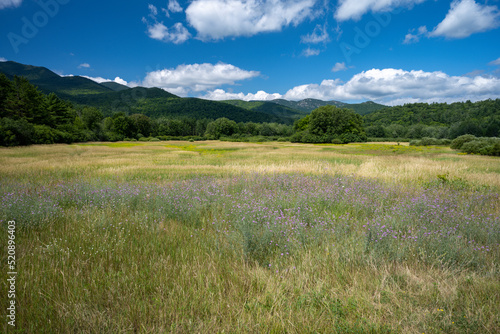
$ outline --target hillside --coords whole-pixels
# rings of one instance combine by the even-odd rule
[[[445,126],[464,121],[475,122],[483,119],[487,123],[489,120],[500,116],[500,99],[494,100],[486,100],[473,103],[469,101],[467,102],[458,102],[450,104],[444,103],[434,103],[430,104],[424,103],[420,103],[408,104],[401,106],[388,107],[364,116],[364,120],[366,124],[375,125],[389,125],[393,123],[404,125],[410,125],[417,124]]]
[[[54,92],[61,98],[66,99],[71,99],[71,96],[93,94],[99,94],[114,91],[110,88],[106,87],[86,78],[78,76],[70,76],[64,77],[60,76],[46,68],[22,64],[11,61],[0,62],[0,72],[4,73],[8,78],[12,79],[13,75],[22,76],[26,78],[43,92],[47,94]]]
[[[255,109],[250,112],[245,108],[220,102],[191,98],[181,98],[159,88],[149,88],[139,87],[131,88],[112,82],[107,82],[99,84],[89,79],[77,76],[67,77],[62,77],[43,67],[31,66],[9,61],[0,63],[0,70],[11,80],[15,75],[25,77],[45,94],[53,92],[61,98],[76,104],[96,107],[102,110],[103,115],[110,116],[117,112],[124,112],[128,114],[140,113],[154,118],[163,117],[193,117],[198,119],[207,118],[215,119],[224,117],[239,122],[275,122],[289,124],[293,123],[294,119],[300,118],[295,111],[279,107],[273,109],[273,103],[268,106]]]
[[[75,97],[71,100],[79,104],[92,106],[100,108],[105,116],[109,116],[118,111],[122,111],[128,114],[140,113],[153,118],[164,117],[193,117],[199,119],[207,118],[214,119],[225,117],[238,122],[286,122],[287,120],[280,117],[260,112],[249,112],[242,108],[221,102],[211,101],[194,98],[181,98],[158,88],[150,88],[137,87],[126,90],[90,96],[90,95]]]
[[[120,91],[130,89],[130,87],[120,84],[119,84],[115,82],[102,82],[104,83],[100,83],[100,85],[104,86],[113,90],[114,91]]]
[[[313,110],[319,107],[327,105],[334,105],[338,107],[343,107],[348,104],[337,101],[325,101],[314,99],[306,99],[298,101],[290,101],[283,99],[276,99],[271,101],[271,102],[304,112],[309,113]]]
[[[313,110],[323,106],[329,105],[333,105],[340,108],[346,108],[351,109],[358,113],[358,114],[363,115],[385,108],[386,106],[370,101],[358,104],[350,104],[338,101],[325,101],[314,99],[306,99],[298,101],[290,101],[282,99],[278,99],[270,101],[271,102],[304,112],[309,113]]]
[[[246,109],[252,111],[256,112],[260,112],[279,117],[284,118],[294,119],[299,119],[308,114],[305,112],[272,102],[262,101],[253,101],[231,100],[226,100],[222,102]]]

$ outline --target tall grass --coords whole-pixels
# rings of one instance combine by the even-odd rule
[[[134,169],[135,178],[122,166],[115,164],[117,175],[103,173],[103,156],[131,167],[136,156],[143,157],[135,163],[141,167],[146,159],[172,160],[177,151],[159,154],[155,145],[142,152],[137,147],[113,148],[121,153],[111,158],[107,147],[85,148],[86,161],[79,176],[68,167],[43,171],[44,167],[57,162],[50,160],[16,173],[32,178],[16,178],[12,165],[1,167],[0,208],[2,226],[14,218],[18,224],[17,333],[204,332],[349,333],[495,333],[499,331],[500,298],[499,261],[500,202],[497,188],[477,184],[463,172],[460,180],[450,175],[397,182],[386,178],[340,173],[342,166],[325,163],[326,168],[305,172],[301,164],[291,164],[296,170],[272,169],[290,153],[286,146],[234,146],[240,150],[230,150],[232,144],[224,143],[217,154],[203,154],[204,150],[190,147],[180,151],[196,155],[189,170],[205,167],[218,155],[222,166],[235,163],[226,154],[242,160],[242,152],[260,163],[260,172],[234,169],[193,176],[188,173],[171,174],[168,179],[158,178],[158,171]],[[44,155],[62,156],[66,153],[48,151],[44,147],[10,150],[1,158],[12,164],[19,163],[19,154],[39,162]],[[289,159],[307,164],[312,153],[303,151],[301,155],[288,155]],[[458,157],[465,166],[477,157]],[[360,160],[373,159],[360,147]],[[1,306],[6,310],[7,294],[1,294]],[[6,289],[6,270],[2,270],[0,277]],[[428,153],[430,162],[443,153]],[[2,263],[6,263],[6,248],[2,247]],[[82,168],[83,161],[73,161],[75,168]],[[3,321],[2,331],[13,331]],[[91,171],[97,171],[95,178],[90,178]],[[422,157],[407,155],[408,160]]]

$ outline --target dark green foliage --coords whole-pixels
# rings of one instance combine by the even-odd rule
[[[142,134],[144,136],[149,137],[153,131],[154,129],[153,123],[151,119],[148,117],[144,115],[140,114],[136,114],[129,116],[132,121],[138,133]]]
[[[427,137],[425,137],[419,140],[414,140],[410,141],[410,145],[413,146],[448,146],[452,143],[450,139],[439,139]]]
[[[115,82],[102,82],[104,83],[100,83],[100,85],[111,89],[114,91],[120,91],[130,89],[129,87],[121,84],[119,84]]]
[[[10,146],[27,145],[32,144],[32,140],[34,132],[34,128],[33,124],[28,123],[27,119],[21,119],[15,120],[8,118],[0,118],[0,144],[3,146]]]
[[[500,138],[494,137],[476,137],[472,135],[464,135],[455,139],[451,144],[451,148],[458,150],[465,153],[472,154],[477,154],[495,156],[500,156]]]
[[[95,131],[100,129],[101,121],[103,120],[103,116],[101,111],[99,109],[90,107],[84,107],[81,111],[81,118],[83,121],[86,127],[90,130]]]
[[[310,123],[310,115],[307,115],[307,116],[298,120],[294,123],[294,130],[299,131],[305,131],[308,127]]]
[[[238,131],[237,123],[226,118],[220,118],[209,123],[206,130],[205,136],[211,139],[218,139],[222,136],[230,136]]]
[[[33,142],[37,144],[52,144],[56,142],[57,142],[58,136],[57,130],[54,129],[46,125],[35,125],[34,127]]]
[[[500,138],[486,138],[477,138],[472,141],[464,143],[461,148],[460,151],[470,154],[476,154],[496,156],[500,156]]]
[[[382,138],[386,137],[386,133],[384,127],[381,125],[374,125],[365,128],[367,136],[369,137],[373,137]]]
[[[43,96],[34,86],[30,84],[28,80],[24,78],[15,76],[11,84],[10,89],[3,103],[5,107],[3,117],[8,117],[14,119],[26,119],[28,122],[38,124],[44,124],[44,122],[53,122],[49,119],[50,115],[47,110],[42,110]]]
[[[464,103],[460,102],[450,104],[444,103],[435,103],[431,104],[423,103],[407,104],[403,106],[388,107],[364,116],[364,123],[371,132],[373,126],[381,126],[385,128],[386,136],[395,138],[400,137],[405,137],[419,139],[423,137],[444,138],[454,139],[462,135],[469,134],[477,136],[484,136],[493,137],[500,136],[500,99],[488,100],[473,103],[469,101]],[[376,136],[372,133],[372,137],[380,137],[380,133]]]
[[[276,116],[282,119],[285,124],[291,124],[293,121],[305,116],[307,112],[281,105],[272,101],[248,101],[250,102],[239,100],[227,100],[222,102],[248,110],[256,112],[260,112],[271,115]]]
[[[137,134],[137,129],[135,125],[133,120],[129,117],[128,117],[123,114],[119,113],[114,116],[113,119],[112,131],[122,137],[129,137],[127,138],[135,137]]]
[[[151,118],[159,118],[163,117],[174,118],[186,117],[190,118],[201,119],[205,118],[214,119],[225,117],[238,122],[247,122],[251,121],[258,122],[291,122],[291,118],[285,118],[277,115],[265,113],[260,111],[249,111],[240,107],[221,102],[211,101],[194,98],[180,98],[161,89],[157,88],[150,88],[136,87],[131,89],[95,95],[84,95],[71,97],[71,100],[77,103],[101,108],[105,116],[110,116],[114,113],[119,112],[123,112],[127,114],[143,114]]]
[[[314,99],[306,99],[299,101],[289,101],[281,99],[277,99],[269,102],[282,105],[300,111],[309,113],[315,109],[320,107],[329,105],[334,106],[341,108],[345,108],[354,110],[357,114],[364,115],[385,108],[386,106],[369,101],[363,103],[357,104],[349,104],[337,101],[325,101]]]
[[[89,79],[77,76],[67,77],[62,77],[44,67],[40,67],[16,63],[16,62],[9,61],[7,62],[0,62],[0,72],[5,73],[8,77],[21,76],[28,80],[42,91],[47,94],[54,92],[60,97],[65,99],[69,97],[81,94],[98,94],[111,91],[111,89],[103,86]]]
[[[349,109],[343,109],[329,105],[313,110],[311,114],[304,119],[297,121],[294,126],[298,132],[292,136],[292,141],[312,143],[330,143],[334,140],[344,143],[366,141],[367,138],[362,125],[362,119],[360,115]]]
[[[453,140],[450,146],[453,149],[460,150],[463,144],[467,143],[468,142],[472,141],[477,138],[476,137],[472,135],[463,135]]]

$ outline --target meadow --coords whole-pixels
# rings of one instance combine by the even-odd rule
[[[394,143],[373,143],[338,145],[317,145],[280,143],[178,142],[94,143],[0,148],[0,217],[2,308],[1,332],[30,333],[500,333],[500,158],[461,154],[446,147],[417,147]],[[8,325],[4,315],[7,308],[7,221],[16,220],[16,328]]]

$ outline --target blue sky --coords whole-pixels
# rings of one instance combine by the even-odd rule
[[[413,102],[446,102],[500,98],[500,0],[438,0],[192,0],[108,1],[44,0],[0,0],[0,61],[11,60],[22,63],[46,67],[61,75],[82,75],[97,81],[110,80],[133,86],[160,87],[179,96],[192,96],[217,100],[222,99],[267,100],[278,98],[293,100],[312,98],[350,102],[374,101],[391,105]]]

